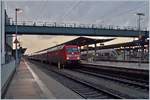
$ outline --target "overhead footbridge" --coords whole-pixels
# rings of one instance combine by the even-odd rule
[[[107,26],[97,25],[93,24],[89,25],[83,24],[59,24],[55,23],[51,24],[47,23],[38,24],[34,22],[32,23],[34,24],[28,24],[24,22],[17,24],[17,31],[18,35],[66,35],[85,36],[103,36],[124,37],[139,37],[139,35],[143,35],[148,37],[149,31],[140,29],[142,30],[139,33],[139,30],[137,28],[129,27],[109,26],[111,25]],[[16,25],[14,24],[8,24],[10,25],[6,25],[5,30],[7,34],[15,34],[16,29]]]

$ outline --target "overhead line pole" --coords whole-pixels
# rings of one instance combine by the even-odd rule
[[[137,13],[136,16],[137,14],[139,18],[138,19],[138,25],[139,35],[139,39],[141,37],[142,39],[141,32],[141,24],[140,26],[141,22],[140,24],[141,19],[142,18],[140,17],[145,15],[142,13]],[[141,66],[142,56],[143,53],[142,53],[143,52],[142,47],[141,49],[140,53],[141,52],[140,56],[139,57],[139,66]],[[141,47],[141,41],[142,43],[141,39],[139,45]]]

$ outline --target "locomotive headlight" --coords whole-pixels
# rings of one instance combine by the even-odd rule
[[[68,60],[69,60],[69,57],[65,58]]]

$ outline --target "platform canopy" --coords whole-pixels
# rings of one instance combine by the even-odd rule
[[[141,46],[140,41],[139,40],[135,40],[135,41],[123,43],[116,44],[103,46],[101,47],[98,48],[100,49],[107,49],[114,48],[127,47],[137,46]],[[143,41],[143,45],[149,45],[149,41],[148,40],[144,42]]]
[[[115,39],[116,38],[106,39],[95,39],[84,37],[81,37],[77,38],[73,40],[69,41],[63,44],[77,45],[80,46],[89,45],[97,43],[102,43],[110,41]]]
[[[98,43],[102,43],[110,41],[115,39],[116,38],[106,39],[95,39],[84,37],[78,37],[78,38],[71,40],[61,44],[60,44],[56,46],[63,45],[67,45],[65,44],[70,45],[76,45],[81,46],[93,44]],[[57,47],[55,46],[53,47],[52,47],[42,50],[35,52],[33,53],[37,53],[45,51],[52,48]]]
[[[138,40],[134,40],[136,41],[122,43],[113,44],[109,45],[101,46],[97,47],[98,50],[103,49],[108,49],[117,48],[126,47],[140,46],[143,44],[144,45],[149,45],[149,40],[146,41],[141,44],[140,45],[140,41]],[[96,48],[92,47],[89,47],[89,50],[93,50]],[[82,51],[86,50],[87,49],[83,49]],[[129,47],[128,49],[130,49]],[[140,47],[138,47],[138,48],[139,48]],[[133,48],[132,47],[132,49],[133,49]]]

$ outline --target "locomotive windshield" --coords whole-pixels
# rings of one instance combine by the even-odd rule
[[[78,48],[67,48],[67,52],[79,52]]]

